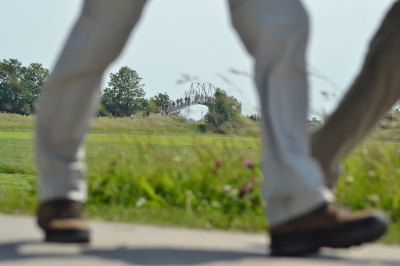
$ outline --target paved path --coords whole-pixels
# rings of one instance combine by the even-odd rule
[[[199,230],[149,226],[116,223],[92,222],[93,240],[90,245],[52,244],[46,244],[41,242],[42,237],[34,222],[34,218],[28,217],[0,215],[0,265],[13,266],[17,265],[40,266],[64,266],[125,265],[193,265],[197,266],[208,265],[284,266],[309,266],[348,265],[355,266],[359,265],[368,266],[373,265],[400,266],[400,247],[379,245],[367,245],[349,250],[338,250],[326,249],[319,254],[304,258],[278,258],[268,257],[267,244],[267,237],[262,234],[234,233],[230,232]]]

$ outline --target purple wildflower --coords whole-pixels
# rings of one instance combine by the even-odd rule
[[[243,186],[240,190],[239,195],[239,197],[244,197],[245,195],[246,193],[247,195],[248,190],[247,186]]]
[[[253,169],[254,167],[254,163],[250,160],[246,160],[245,164],[247,168],[248,167],[249,169]]]
[[[249,191],[253,191],[255,188],[256,180],[257,179],[253,178],[250,183],[249,186]]]

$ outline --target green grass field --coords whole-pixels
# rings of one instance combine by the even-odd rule
[[[263,231],[267,229],[264,210],[265,203],[261,197],[260,186],[262,177],[259,165],[261,141],[258,137],[253,137],[259,132],[258,124],[252,121],[245,121],[245,129],[237,135],[224,136],[205,132],[202,123],[189,123],[170,117],[156,117],[146,120],[115,119],[103,118],[94,121],[87,143],[87,156],[89,187],[89,196],[86,212],[90,218],[120,221],[206,228],[217,228],[234,230]],[[358,210],[371,207],[381,209],[392,219],[392,227],[382,242],[400,244],[400,143],[387,141],[383,136],[391,134],[380,129],[370,136],[369,140],[359,145],[344,161],[342,176],[335,192],[339,204],[353,210]],[[35,162],[33,151],[33,132],[34,117],[26,117],[0,114],[0,211],[4,213],[34,214],[37,203],[36,194],[37,188]]]

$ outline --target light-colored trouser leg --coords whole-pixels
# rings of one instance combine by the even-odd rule
[[[140,16],[145,0],[85,0],[81,15],[68,39],[54,70],[49,79],[42,95],[38,113],[36,139],[36,148],[37,164],[40,188],[39,199],[42,202],[54,199],[70,199],[80,201],[85,201],[87,193],[87,187],[84,175],[84,140],[91,120],[94,115],[100,94],[100,83],[104,71],[108,66],[120,53],[130,33]]]
[[[384,115],[395,103],[400,97],[400,1],[397,1],[394,6],[386,17],[380,29],[372,41],[361,72],[341,102],[337,109],[327,120],[321,129],[312,134],[312,153],[321,163],[328,178],[329,185],[333,186],[336,181],[336,177],[335,168],[345,156],[369,131]]]
[[[327,202],[333,199],[331,192],[324,186],[323,175],[319,165],[310,155],[309,136],[306,125],[308,93],[305,63],[305,57],[308,35],[308,17],[300,1],[296,0],[229,0],[233,24],[249,52],[255,59],[255,68],[256,84],[260,98],[263,142],[263,169],[264,179],[263,190],[268,206],[268,219],[272,227],[283,223],[308,212]]]

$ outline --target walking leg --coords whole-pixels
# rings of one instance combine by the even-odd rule
[[[305,56],[308,37],[308,17],[300,1],[296,0],[272,0],[256,1],[230,0],[230,5],[233,24],[249,52],[255,59],[255,68],[256,84],[260,98],[263,142],[263,156],[262,163],[264,178],[263,191],[268,204],[268,216],[271,226],[280,224],[313,209],[322,204],[332,200],[332,196],[328,189],[324,187],[323,175],[319,165],[310,154],[309,145],[309,136],[306,124],[308,97],[308,89],[305,62]]]
[[[372,40],[361,72],[343,99],[334,113],[328,118],[326,122],[319,130],[312,134],[311,140],[312,154],[321,164],[327,178],[326,184],[332,188],[336,183],[338,174],[337,167],[346,154],[361,140],[396,102],[400,97],[400,1],[397,1],[388,13],[376,35]]]
[[[83,218],[83,209],[82,202],[86,199],[87,187],[84,175],[84,141],[86,133],[95,111],[101,91],[99,86],[104,71],[108,66],[120,53],[132,29],[138,20],[145,1],[141,0],[85,0],[81,15],[72,31],[43,92],[37,119],[36,134],[36,152],[38,173],[40,189],[39,198],[38,224],[46,232],[46,241],[55,242],[89,242],[89,230],[87,222]]]

